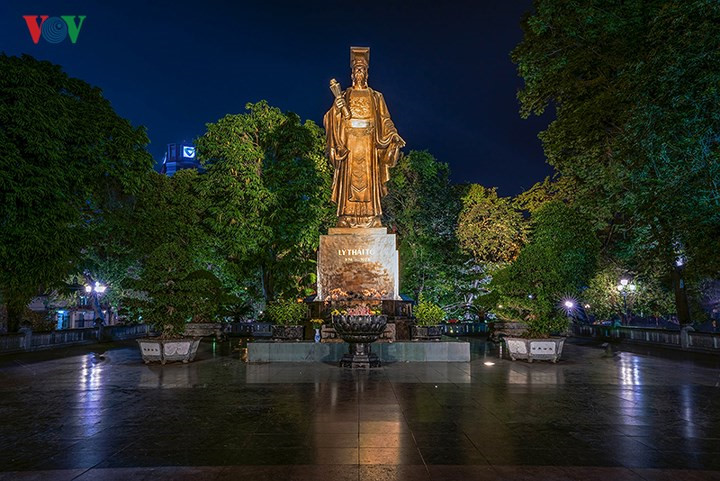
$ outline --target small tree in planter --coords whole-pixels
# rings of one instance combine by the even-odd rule
[[[219,282],[212,273],[204,270],[193,270],[186,253],[179,252],[174,245],[164,244],[157,247],[146,260],[141,278],[131,281],[133,288],[144,293],[143,299],[136,300],[147,322],[160,334],[159,338],[139,340],[145,362],[156,361],[164,362],[177,360],[188,362],[194,359],[201,338],[189,338],[185,336],[187,322],[215,320],[219,307],[219,299],[223,292]]]
[[[446,317],[445,312],[440,306],[424,299],[421,294],[417,308],[414,311],[416,323],[412,328],[412,337],[416,340],[422,340],[426,339],[433,340],[439,340],[442,335],[442,330],[441,323]]]
[[[278,340],[299,340],[303,338],[304,330],[304,326],[301,325],[307,315],[307,307],[304,303],[289,299],[280,299],[268,304],[265,313],[267,318],[274,324],[272,327],[272,338]]]
[[[185,335],[194,337],[215,336],[218,340],[225,337],[222,320],[227,314],[239,301],[238,297],[229,293],[214,273],[201,269],[190,273],[184,281],[194,283],[196,297],[193,301],[194,307],[194,312],[189,322],[185,324]]]
[[[132,278],[125,281],[126,286],[133,290],[134,300],[123,304],[131,306],[160,334],[159,338],[139,340],[145,362],[178,360],[189,362],[194,358],[200,339],[184,338],[186,324],[194,320],[212,321],[216,319],[224,290],[215,275],[208,271],[207,255],[213,242],[202,223],[207,205],[197,188],[198,172],[189,169],[181,171],[170,177],[152,173],[137,197],[128,226],[131,246],[139,261],[132,271]]]
[[[500,321],[523,323],[527,329],[523,337],[505,337],[511,359],[549,359],[555,362],[561,356],[564,338],[550,338],[550,334],[565,334],[570,320],[566,312],[562,310],[563,296],[576,296],[594,273],[596,267],[599,244],[588,222],[574,209],[560,201],[552,201],[535,211],[531,219],[534,230],[529,244],[523,249],[515,262],[495,273],[490,286],[493,292],[491,299],[497,303],[492,310]]]

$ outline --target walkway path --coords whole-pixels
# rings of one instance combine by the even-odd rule
[[[105,344],[103,353],[91,352],[99,346],[0,358],[0,480],[135,480],[151,479],[232,480],[236,479],[269,480],[449,480],[550,479],[567,480],[720,480],[720,371],[711,363],[623,352],[607,358],[600,348],[569,344],[560,364],[514,362],[498,359],[488,343],[474,341],[475,361],[465,364],[393,364],[372,372],[348,372],[331,365],[313,364],[246,365],[226,345],[203,343],[197,361],[189,365],[144,366],[134,343]]]

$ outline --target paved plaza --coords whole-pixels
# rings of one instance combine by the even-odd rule
[[[598,346],[569,343],[560,364],[501,361],[492,345],[475,339],[471,363],[395,363],[370,372],[353,372],[322,363],[282,364],[244,364],[228,343],[203,342],[196,363],[145,366],[133,342],[90,346],[0,358],[0,444],[0,480],[139,480],[148,479],[237,480],[456,480],[703,480],[720,479],[720,442],[720,373],[717,361],[671,353],[607,352]]]

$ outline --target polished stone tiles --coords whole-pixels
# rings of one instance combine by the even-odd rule
[[[507,480],[540,479],[577,480],[720,480],[720,363],[715,359],[641,352],[618,352],[609,357],[597,346],[568,343],[561,363],[524,363],[499,359],[493,345],[475,340],[472,363],[395,363],[370,372],[352,372],[326,364],[243,364],[226,344],[203,343],[197,361],[189,365],[145,366],[132,342],[0,357],[0,480],[51,479],[107,480],[166,479],[218,480],[248,478],[254,479],[413,480]]]

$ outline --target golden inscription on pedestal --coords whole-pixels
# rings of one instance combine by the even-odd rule
[[[392,121],[382,94],[368,87],[369,47],[351,47],[351,66],[352,86],[343,92],[338,82],[334,78],[330,83],[330,88],[336,99],[323,119],[327,135],[327,146],[329,159],[334,168],[332,191],[332,200],[337,203],[338,227],[380,227],[382,211],[380,199],[387,193],[386,184],[389,178],[389,169],[395,165],[399,156],[399,150],[406,144],[399,135]]]
[[[399,295],[398,254],[396,247],[395,235],[375,229],[355,228],[339,232],[332,228],[330,235],[321,235],[318,253],[318,300],[326,300],[332,291],[339,289],[348,293],[358,294],[370,290],[382,293],[382,299],[397,299]]]

